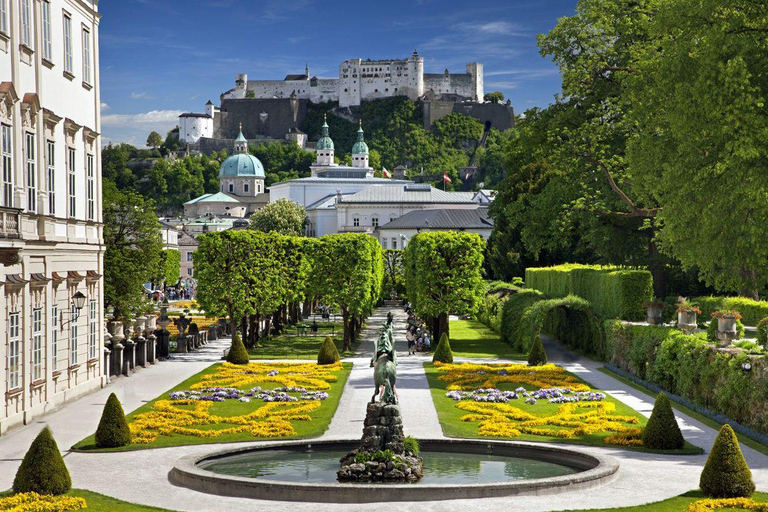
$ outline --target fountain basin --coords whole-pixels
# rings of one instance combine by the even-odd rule
[[[206,455],[185,457],[179,460],[169,474],[170,481],[176,485],[211,494],[269,500],[338,503],[358,503],[392,501],[425,501],[559,493],[596,487],[614,479],[619,467],[616,459],[604,455],[590,454],[558,446],[518,442],[446,439],[442,440],[421,440],[422,456],[425,460],[425,477],[419,483],[339,483],[334,480],[339,456],[358,446],[359,441],[300,441],[260,443],[259,445],[213,452]],[[479,469],[473,477],[474,467]],[[552,473],[558,476],[541,476]]]

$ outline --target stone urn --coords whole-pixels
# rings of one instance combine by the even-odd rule
[[[718,329],[716,334],[721,343],[722,346],[727,346],[738,337],[736,323],[736,317],[732,315],[725,315],[717,318],[718,325]]]
[[[659,325],[663,323],[663,319],[662,314],[663,307],[659,305],[654,304],[647,306],[647,316],[646,320],[648,324],[653,325]]]
[[[678,311],[678,329],[679,329],[687,334],[691,332],[697,328],[697,315],[696,311],[685,310],[683,311]]]

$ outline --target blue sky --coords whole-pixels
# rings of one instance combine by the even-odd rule
[[[321,77],[338,77],[338,64],[347,58],[405,58],[416,48],[424,58],[426,72],[464,72],[466,62],[477,61],[485,63],[485,91],[502,90],[519,113],[533,106],[546,106],[560,90],[560,77],[554,64],[539,55],[535,36],[552,28],[559,17],[572,15],[577,0],[396,0],[372,1],[323,0],[107,0],[99,3],[103,17],[100,26],[102,121],[103,142],[127,142],[143,146],[151,129],[164,133],[173,127],[180,112],[201,112],[209,99],[218,104],[219,95],[234,86],[234,74],[247,73],[250,79],[282,79],[286,74],[302,72],[308,60],[311,74]]]

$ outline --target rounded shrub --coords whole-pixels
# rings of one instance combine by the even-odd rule
[[[250,359],[247,351],[240,337],[239,333],[235,331],[232,338],[232,343],[229,351],[226,357],[226,361],[232,364],[243,365],[248,364]]]
[[[768,316],[760,321],[757,325],[757,343],[764,347],[768,347]]]
[[[755,485],[753,481],[751,472],[743,456],[736,436],[730,425],[726,424],[720,430],[700,477],[700,488],[706,496],[713,498],[727,498],[748,497],[752,495],[755,489]]]
[[[14,493],[22,493],[33,492],[44,495],[61,495],[67,493],[71,488],[71,478],[57,445],[48,427],[45,427],[33,442],[23,459],[14,480],[12,488]]]
[[[126,420],[124,412],[120,402],[114,393],[111,393],[106,403],[95,435],[96,445],[100,448],[112,448],[125,446],[130,444],[132,438],[128,424]]]
[[[669,400],[665,393],[661,392],[657,395],[651,416],[647,424],[642,433],[642,440],[645,447],[653,449],[666,450],[682,449],[684,445],[684,439],[675,417]]]
[[[330,336],[326,336],[324,341],[321,346],[318,354],[317,363],[320,365],[328,365],[336,363],[340,361],[340,357],[336,346]]]
[[[533,343],[529,354],[528,363],[529,366],[539,366],[547,364],[548,360],[546,352],[542,341],[540,335]]]
[[[435,350],[433,357],[433,362],[449,363],[453,363],[453,356],[448,337],[445,333],[443,333]]]

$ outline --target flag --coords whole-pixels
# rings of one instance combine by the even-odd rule
[[[391,175],[389,171],[384,167],[382,167],[382,171],[383,177],[387,178],[391,178]]]
[[[443,181],[446,183],[450,183],[452,182],[451,178],[446,174],[448,173],[444,173],[443,176]]]

